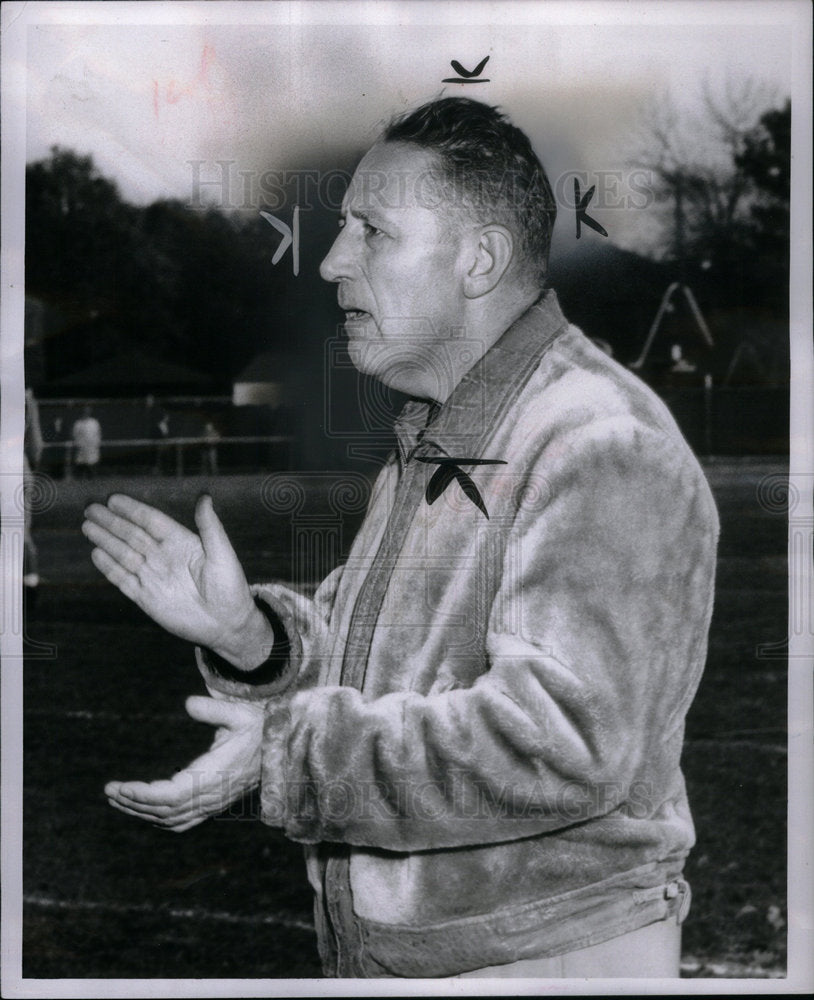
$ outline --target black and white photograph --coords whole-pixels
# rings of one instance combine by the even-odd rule
[[[814,370],[811,317],[812,7],[796,0],[494,2],[76,2],[2,3],[2,416],[0,442],[2,645],[2,996],[15,997],[805,993],[814,989],[812,666],[814,662]]]

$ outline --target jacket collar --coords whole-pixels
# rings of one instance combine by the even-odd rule
[[[461,458],[479,458],[493,429],[513,404],[551,342],[567,325],[554,291],[550,288],[522,315],[511,325],[501,337],[464,376],[443,405],[411,400],[406,403],[395,424],[402,466],[419,448],[423,454],[435,454]]]

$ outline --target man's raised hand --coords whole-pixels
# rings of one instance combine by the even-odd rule
[[[124,495],[114,493],[105,504],[93,503],[86,509],[82,532],[94,544],[91,559],[104,576],[159,624],[177,636],[210,649],[238,667],[249,670],[259,665],[270,654],[274,632],[254,602],[241,566],[207,494],[199,499],[195,512],[197,535],[155,508]]]

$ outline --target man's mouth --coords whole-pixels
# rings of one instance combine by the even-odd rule
[[[346,322],[350,323],[363,321],[370,318],[370,314],[366,311],[355,309],[346,309],[345,312]]]

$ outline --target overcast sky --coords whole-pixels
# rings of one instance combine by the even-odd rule
[[[587,4],[425,3],[235,4],[116,4],[46,4],[28,31],[27,159],[40,159],[56,144],[92,155],[101,172],[115,179],[127,200],[144,204],[160,197],[193,198],[196,168],[202,181],[221,177],[217,160],[232,160],[229,200],[239,206],[252,176],[251,200],[257,201],[257,179],[264,170],[329,168],[337,151],[368,146],[381,123],[393,113],[445,92],[500,104],[531,137],[559,191],[572,197],[571,173],[627,169],[636,120],[645,104],[669,91],[688,115],[697,112],[704,79],[716,95],[729,83],[753,78],[782,100],[791,90],[790,30],[771,16],[779,5],[747,3]],[[594,214],[623,246],[646,224],[645,213],[603,211],[598,205]],[[471,70],[488,54],[484,84],[443,84],[453,58]],[[618,194],[630,196],[627,173]],[[204,188],[213,197],[220,189]]]

